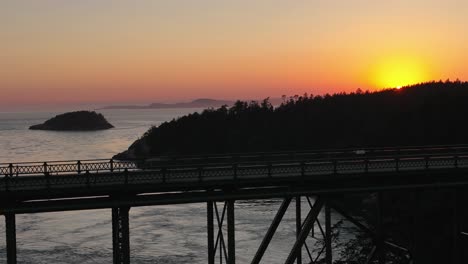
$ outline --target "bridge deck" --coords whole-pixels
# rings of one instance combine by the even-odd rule
[[[303,153],[292,158],[290,154],[271,156],[254,156],[233,162],[232,156],[227,162],[226,158],[204,163],[200,160],[182,159],[172,163],[161,160],[148,162],[136,161],[90,161],[68,162],[29,163],[0,165],[0,172],[5,175],[0,181],[1,213],[5,211],[26,212],[80,209],[108,207],[116,203],[128,203],[133,206],[166,203],[196,202],[220,199],[228,195],[236,199],[242,199],[283,196],[287,193],[294,194],[300,193],[335,192],[386,189],[407,187],[430,186],[438,187],[468,184],[468,177],[464,177],[468,171],[468,151],[437,148],[438,151],[422,150],[408,154],[408,150],[399,150],[397,155],[384,155],[380,152],[374,155],[364,155],[353,153],[349,155],[320,155],[326,157],[318,159],[316,153]]]

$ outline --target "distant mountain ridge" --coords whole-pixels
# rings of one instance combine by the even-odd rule
[[[106,106],[99,109],[159,109],[182,108],[208,108],[212,107],[216,108],[225,105],[232,106],[235,101],[210,99],[206,98],[200,98],[202,99],[197,99],[190,102],[168,103],[154,103],[147,105],[143,106],[133,105],[124,105]]]
[[[236,101],[226,100],[221,100],[205,98],[201,98],[189,102],[167,103],[152,103],[148,105],[116,105],[106,106],[98,109],[98,110],[105,109],[163,109],[186,108],[218,108],[224,105],[230,107],[234,105]],[[269,102],[274,106],[278,106],[285,101],[283,98],[269,98]],[[262,101],[260,100],[249,100],[252,101]]]

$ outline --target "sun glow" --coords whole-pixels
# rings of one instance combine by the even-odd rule
[[[424,65],[416,60],[396,58],[392,58],[390,59],[384,60],[376,67],[373,75],[375,86],[382,88],[393,88],[400,89],[404,86],[418,83],[430,80],[428,79],[429,75]]]

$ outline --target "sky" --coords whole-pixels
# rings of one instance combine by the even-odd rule
[[[257,99],[307,93],[318,94],[353,91],[358,88],[373,90],[432,80],[459,79],[468,81],[468,15],[468,1],[464,0],[282,0],[131,0],[0,0],[0,106],[12,106],[38,104],[137,102],[158,102],[188,100],[198,98],[239,99]]]

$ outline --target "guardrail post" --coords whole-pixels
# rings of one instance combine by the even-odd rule
[[[47,169],[47,164],[45,161],[43,165],[44,169],[44,174],[46,178],[46,185],[48,186],[46,186],[49,191],[51,187],[50,182],[50,174]]]
[[[11,162],[9,165],[10,177],[13,177],[13,165]]]
[[[128,185],[128,170],[126,167],[124,170],[125,181],[125,185]]]
[[[77,163],[77,170],[78,174],[81,174],[81,161],[78,160]]]
[[[113,172],[114,170],[114,162],[112,158],[110,161],[110,172]]]
[[[45,161],[43,165],[44,169],[44,175],[47,176],[47,171],[48,173],[47,168],[47,164]]]

